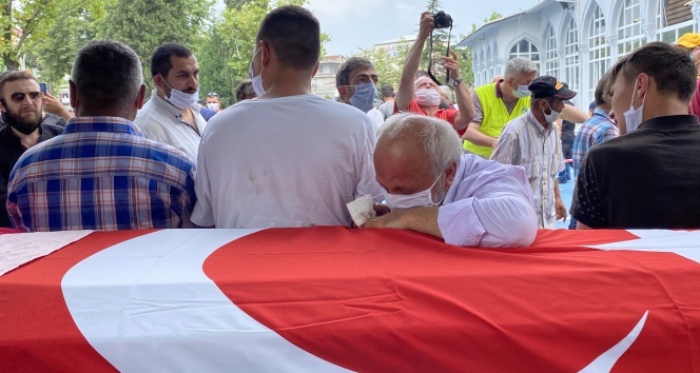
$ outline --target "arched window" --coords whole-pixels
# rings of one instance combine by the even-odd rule
[[[492,79],[501,74],[498,70],[498,50],[496,45],[494,45],[492,49],[492,58],[490,68],[490,79]]]
[[[487,84],[488,82],[486,76],[486,57],[484,52],[482,48],[480,55],[480,61],[479,70],[481,74],[482,78],[482,84]]]
[[[657,0],[656,31],[656,40],[671,43],[675,43],[679,37],[686,33],[695,32],[695,30],[691,8],[690,6],[674,7],[665,0]],[[671,8],[669,13],[666,9]]]
[[[621,9],[618,21],[617,38],[617,57],[621,58],[628,54],[642,45],[644,37],[641,30],[642,19],[639,0],[623,0],[621,3]]]
[[[483,83],[481,77],[481,71],[479,70],[480,64],[479,56],[479,52],[480,51],[476,50],[473,55],[474,60],[472,66],[473,66],[473,70],[475,82],[475,85],[479,86],[484,84]]]
[[[543,75],[547,75],[552,76],[559,78],[559,59],[557,53],[557,46],[553,28],[549,26],[545,35],[544,41],[545,43],[545,54]]]
[[[509,59],[518,58],[516,57],[524,58],[528,59],[536,63],[539,68],[540,61],[540,57],[538,48],[532,43],[526,39],[522,39],[512,47],[510,52]]]
[[[610,66],[610,47],[605,38],[605,19],[600,8],[597,4],[590,19],[590,26],[588,34],[588,64],[589,70],[588,81],[586,85],[587,94],[585,103],[593,100],[595,88],[601,77],[606,73]]]
[[[566,29],[564,52],[565,81],[569,84],[569,87],[575,91],[579,91],[580,87],[579,50],[579,43],[578,28],[576,23],[572,17],[569,17],[569,21]]]

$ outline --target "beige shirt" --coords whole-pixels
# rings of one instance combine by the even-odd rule
[[[550,124],[546,127],[542,126],[529,110],[527,113],[508,123],[504,128],[491,158],[503,164],[520,165],[524,167],[533,193],[534,207],[538,216],[540,228],[553,229],[556,223],[555,200],[554,188],[557,184],[557,174],[565,169],[558,127],[554,124]]]
[[[149,100],[138,113],[134,121],[140,128],[146,138],[156,141],[168,144],[182,151],[196,162],[201,136],[205,128],[207,123],[200,113],[200,107],[197,103],[190,107],[196,124],[196,129],[189,124],[183,121],[181,111],[162,98],[158,96],[154,89]]]

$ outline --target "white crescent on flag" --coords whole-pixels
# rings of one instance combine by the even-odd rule
[[[231,302],[203,272],[202,263],[215,251],[225,244],[256,232],[255,230],[170,230],[152,233],[126,241],[99,252],[76,265],[63,277],[62,286],[65,300],[80,331],[97,351],[121,372],[346,372],[348,371],[302,350],[252,318]]]

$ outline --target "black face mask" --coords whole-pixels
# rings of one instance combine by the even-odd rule
[[[34,132],[40,125],[40,121],[36,123],[32,124],[28,124],[21,120],[15,117],[7,112],[2,112],[2,118],[6,124],[10,126],[26,136]]]

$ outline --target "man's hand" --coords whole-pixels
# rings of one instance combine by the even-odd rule
[[[454,51],[450,50],[451,57],[443,57],[442,60],[443,64],[448,71],[450,79],[455,80],[461,79],[461,73],[460,69],[457,55]]]
[[[405,219],[406,213],[410,213],[411,210],[399,210],[397,211],[388,213],[376,218],[369,219],[361,228],[372,229],[390,228],[395,229],[408,229]]]
[[[434,18],[430,12],[424,12],[421,14],[420,27],[418,38],[424,40],[428,38],[434,29]]]
[[[561,198],[556,198],[555,201],[555,208],[557,220],[563,219],[564,222],[566,222],[567,216],[566,206],[564,204]]]
[[[44,111],[62,117],[67,120],[70,120],[73,116],[63,105],[57,98],[47,93],[43,95],[44,99]]]

